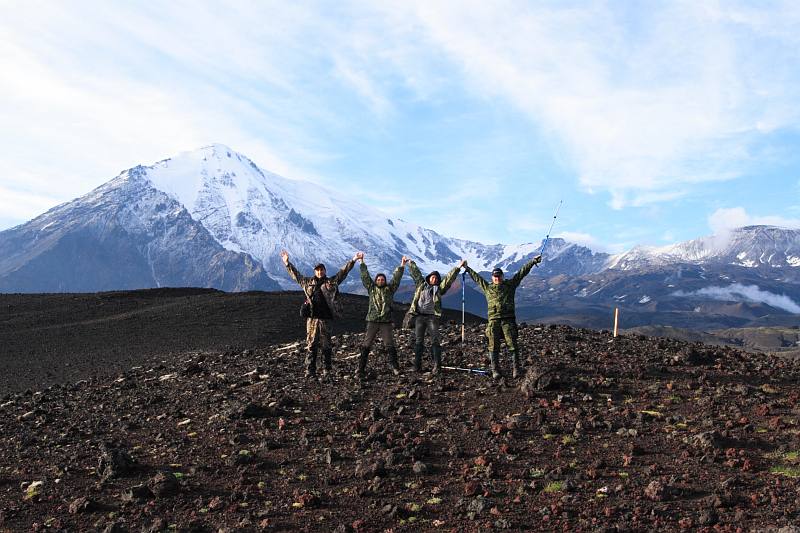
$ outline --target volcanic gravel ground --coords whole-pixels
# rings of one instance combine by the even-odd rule
[[[301,292],[274,292],[226,293],[210,289],[182,288],[157,289],[86,294],[0,294],[0,394],[96,377],[112,376],[133,366],[147,364],[191,350],[244,350],[295,340],[305,335],[304,321],[298,316],[303,297]],[[342,293],[344,316],[334,322],[334,333],[364,331],[367,297]],[[400,323],[406,306],[397,304],[395,314],[396,323]],[[446,310],[444,319],[461,319],[460,312]],[[468,314],[467,323],[478,323],[481,319]]]
[[[688,529],[710,531],[761,530],[784,527],[799,520],[800,445],[797,431],[800,366],[794,361],[722,348],[634,336],[612,339],[608,333],[559,326],[527,327],[520,330],[520,343],[530,358],[526,379],[496,383],[481,375],[447,370],[439,377],[411,372],[406,333],[401,334],[403,375],[393,377],[382,353],[371,356],[369,377],[363,384],[352,379],[361,333],[338,336],[334,376],[319,381],[302,379],[302,350],[294,343],[255,350],[187,354],[179,361],[132,369],[113,378],[89,380],[32,393],[6,395],[0,402],[0,530],[203,531],[291,530],[320,531],[482,531],[491,529],[596,531]],[[456,326],[444,330],[446,364],[483,365],[484,348],[481,327],[470,327],[463,353]]]

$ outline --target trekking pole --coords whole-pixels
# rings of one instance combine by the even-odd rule
[[[445,370],[450,370],[459,371],[477,374],[482,375],[488,375],[490,371],[483,369],[458,367],[442,366],[441,368]]]
[[[466,272],[461,272],[462,282],[462,317],[461,334],[461,338],[462,346],[465,342],[465,280]]]
[[[561,206],[563,204],[563,200],[560,200],[553,217],[553,220],[541,248],[539,255],[543,255],[546,246],[549,240],[550,236]]]

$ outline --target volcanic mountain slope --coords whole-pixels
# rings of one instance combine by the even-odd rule
[[[184,286],[212,287],[232,291],[255,289],[275,289],[279,286],[268,277],[261,264],[248,255],[226,249],[176,201],[151,185],[142,166],[128,171],[83,197],[55,208],[27,223],[0,233],[0,292],[87,292],[155,287]]]
[[[464,257],[476,268],[488,271],[496,265],[516,268],[538,253],[540,242],[515,245],[492,245],[452,238],[388,215],[354,200],[349,194],[308,182],[287,179],[261,169],[245,156],[218,143],[146,166],[131,168],[92,192],[58,207],[25,224],[0,233],[0,292],[67,292],[173,286],[211,287],[230,291],[294,287],[280,259],[279,250],[286,248],[297,267],[309,274],[316,263],[325,262],[330,269],[338,268],[358,250],[366,251],[371,270],[391,272],[404,254],[415,258],[423,270],[448,270]],[[559,240],[551,241],[551,268],[572,275],[598,271],[610,256]],[[361,289],[357,277],[351,277],[346,284],[352,291]]]
[[[371,357],[369,378],[363,385],[351,379],[361,334],[338,336],[334,375],[328,383],[302,380],[302,354],[294,343],[235,353],[191,353],[176,361],[131,369],[112,378],[88,380],[25,394],[7,394],[0,402],[0,530],[201,531],[304,530],[308,531],[557,530],[763,530],[795,524],[800,517],[797,502],[800,471],[797,432],[800,367],[797,362],[721,348],[634,336],[611,339],[609,334],[560,326],[528,327],[520,331],[521,344],[535,365],[522,383],[494,383],[484,376],[451,370],[438,377],[412,375],[406,358],[400,378],[391,375],[382,355]],[[472,327],[462,348],[457,327],[444,331],[446,364],[480,365],[485,348],[480,327]]]

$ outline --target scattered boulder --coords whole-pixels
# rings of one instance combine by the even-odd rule
[[[180,488],[180,483],[173,473],[169,472],[160,472],[150,479],[147,484],[148,487],[155,497],[165,497],[177,494]]]
[[[117,478],[126,476],[134,472],[137,468],[138,464],[124,448],[115,445],[111,443],[103,443],[101,455],[99,459],[98,472],[103,482],[111,478]]]

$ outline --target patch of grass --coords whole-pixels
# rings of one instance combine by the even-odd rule
[[[544,487],[542,492],[549,494],[558,492],[562,492],[564,489],[564,481],[553,481]]]
[[[570,435],[566,435],[562,437],[562,444],[565,445],[575,444],[575,439],[571,436]]]
[[[548,434],[550,433],[543,435],[542,439],[548,440],[552,439],[556,436],[553,434]]]
[[[784,465],[779,466],[775,466],[770,469],[770,473],[778,475],[781,475],[792,478],[800,478],[800,468]]]
[[[797,462],[800,457],[800,451],[791,451],[783,455],[783,459],[790,462]]]
[[[542,469],[531,468],[529,471],[529,475],[534,479],[538,479],[544,477],[545,473],[546,472]]]

